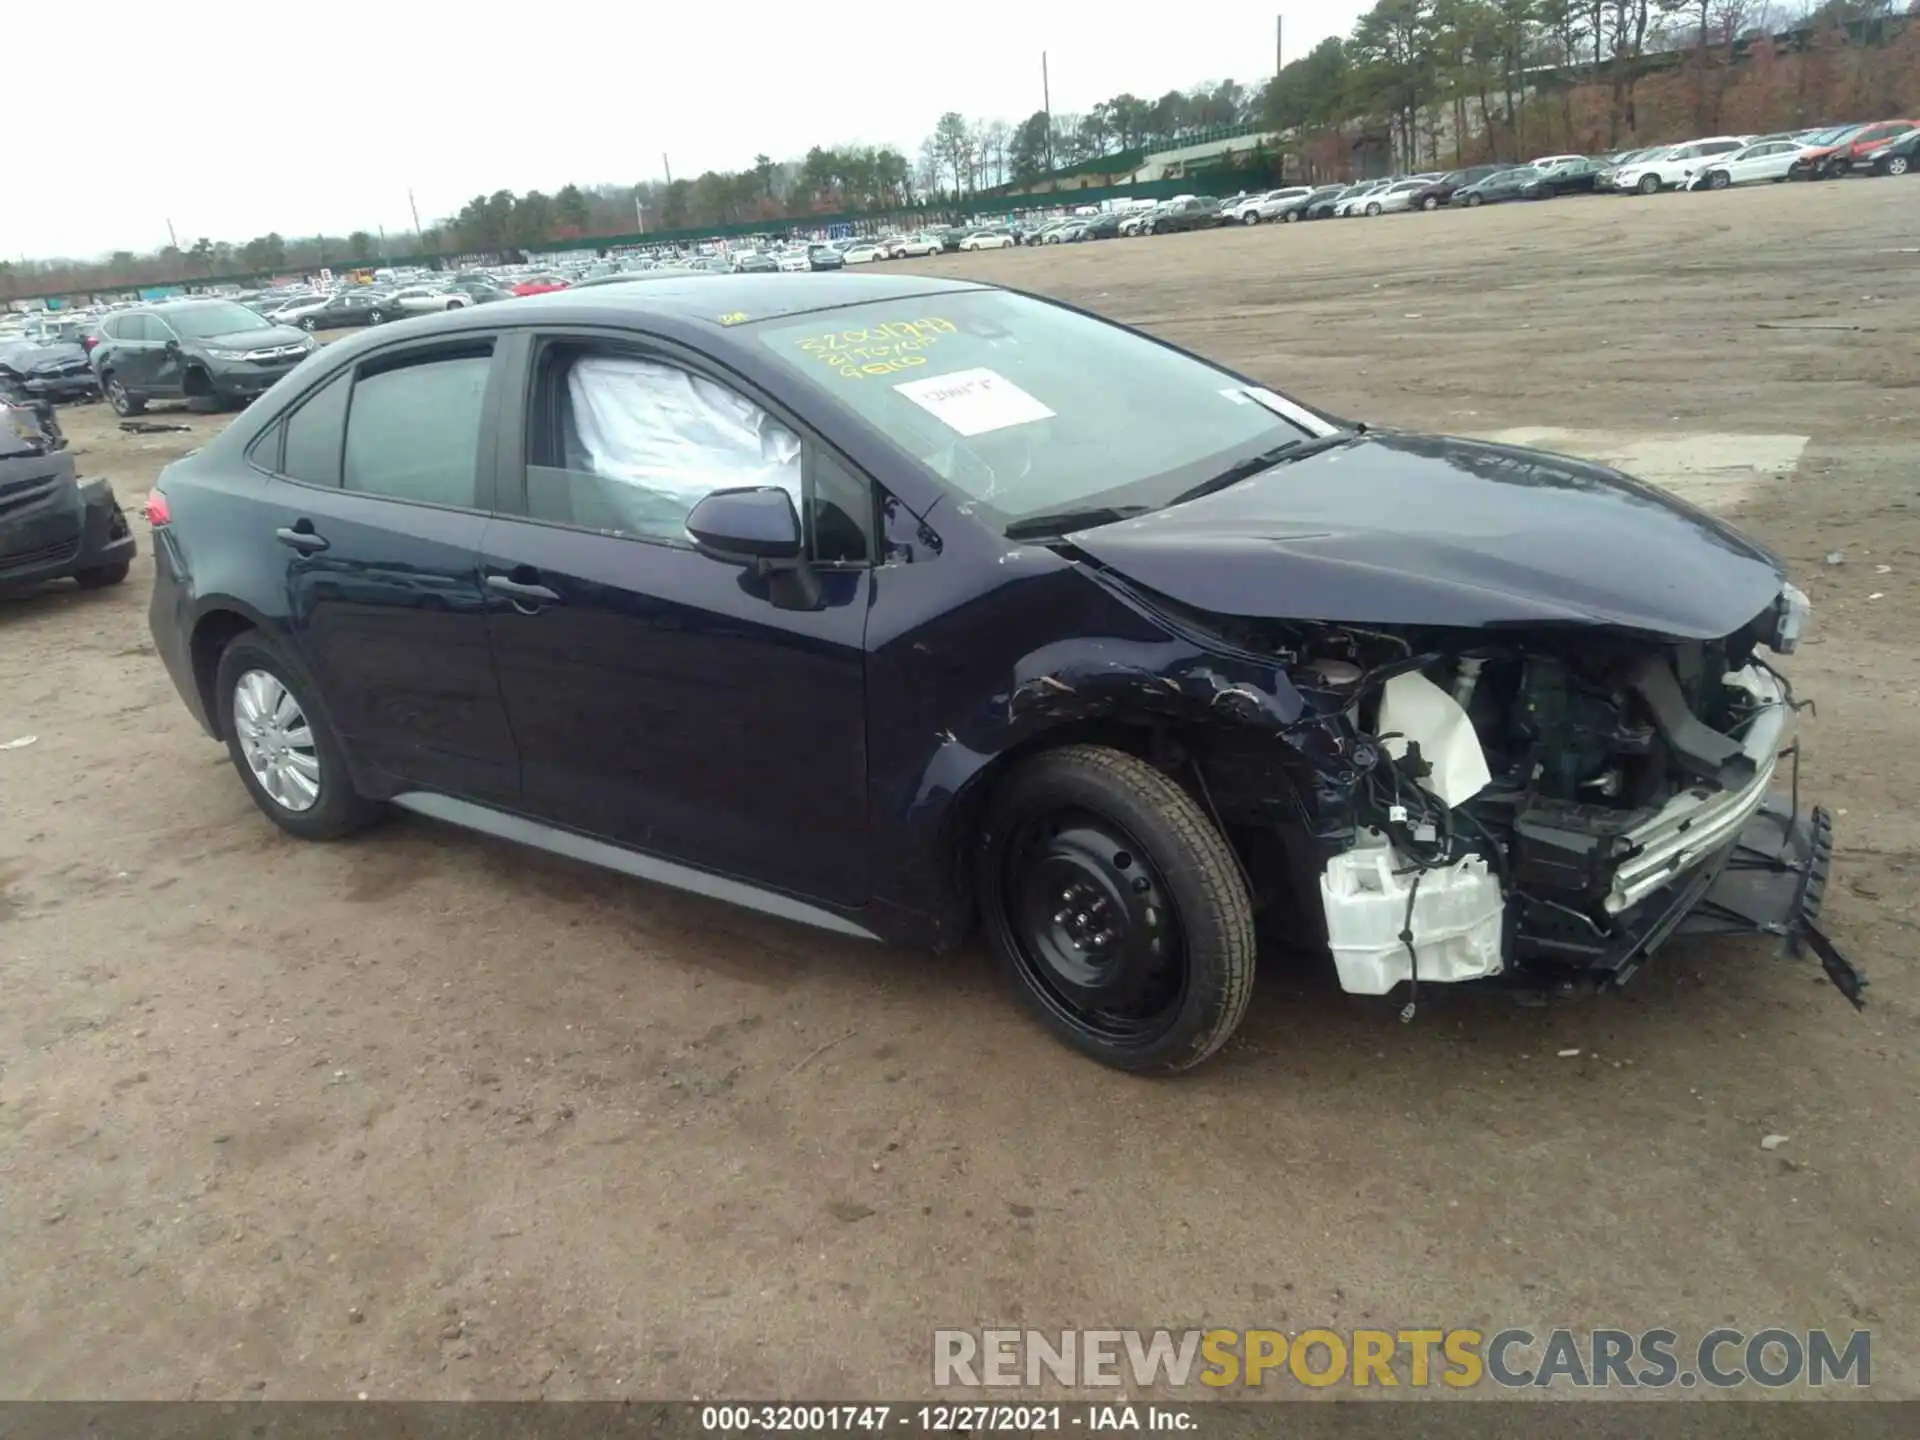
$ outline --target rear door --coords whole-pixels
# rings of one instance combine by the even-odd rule
[[[493,498],[492,436],[487,406],[495,378],[492,337],[461,337],[379,350],[324,384],[250,448],[249,460],[273,475],[261,539],[283,553],[293,640],[351,751],[403,789],[417,787],[512,806],[519,796],[518,761],[493,673],[478,566],[478,548]]]
[[[150,395],[178,396],[184,393],[184,357],[178,335],[158,313],[150,313],[145,317],[147,378],[141,388]]]
[[[867,899],[865,636],[873,514],[871,486],[796,424],[697,355],[633,337],[553,330],[531,344],[524,398],[501,436],[502,511],[484,539],[483,568],[490,586],[489,631],[521,762],[526,809],[559,824],[768,888],[850,906]],[[762,482],[799,487],[821,590],[808,609],[781,608],[765,577],[698,553],[683,528],[690,507],[711,490]]]

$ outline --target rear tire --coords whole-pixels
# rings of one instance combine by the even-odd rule
[[[1258,212],[1249,210],[1241,218],[1242,224],[1250,226],[1256,225],[1261,222]]]
[[[341,746],[307,682],[258,631],[248,631],[235,638],[222,654],[216,673],[214,694],[232,762],[257,806],[281,829],[304,840],[331,840],[363,828],[380,814],[380,807],[354,791]],[[299,729],[287,736],[301,752],[311,756],[315,794],[303,810],[273,796],[256,773],[242,737],[244,721],[236,717],[236,691],[242,679],[253,675],[266,676],[292,699],[310,744],[299,743]]]
[[[1422,205],[1423,210],[1430,211],[1436,210],[1439,206],[1440,202],[1438,198],[1433,196],[1428,196],[1423,200]]]
[[[1884,173],[1890,176],[1899,176],[1908,173],[1911,168],[1911,160],[1905,156],[1894,156],[1888,158],[1884,163]]]
[[[1730,187],[1730,175],[1723,171],[1714,171],[1709,174],[1707,181],[1707,188],[1711,190],[1723,190]]]
[[[136,417],[146,410],[145,398],[129,392],[116,374],[108,372],[103,379],[103,389],[115,414],[124,418]]]
[[[1237,856],[1190,795],[1165,774],[1130,754],[1101,746],[1071,745],[1030,758],[1002,783],[994,797],[978,848],[979,896],[988,939],[1026,1004],[1064,1042],[1109,1066],[1136,1073],[1173,1073],[1195,1066],[1219,1049],[1239,1025],[1251,994],[1257,957],[1251,905]]]
[[[1471,208],[1478,207],[1483,204],[1483,197],[1477,194],[1473,194],[1466,197],[1466,207]]]
[[[1370,202],[1365,209],[1365,215],[1370,218],[1379,216],[1382,212],[1380,204],[1376,202]]]

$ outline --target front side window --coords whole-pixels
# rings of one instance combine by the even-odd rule
[[[685,522],[697,502],[718,489],[773,485],[788,491],[798,510],[804,505],[802,442],[799,436],[743,396],[685,368],[649,358],[556,348],[548,364],[543,395],[530,438],[527,505],[531,518],[642,538],[687,544]]]
[[[354,383],[348,410],[342,472],[344,489],[417,503],[468,509],[477,508],[477,464],[485,394],[491,366],[491,352],[465,352],[419,360],[361,375]]]
[[[1001,524],[1081,506],[1163,506],[1199,482],[1275,448],[1332,429],[1285,400],[1206,363],[1107,322],[1032,298],[995,291],[972,291],[868,303],[755,326],[770,356],[831,404],[845,408],[886,434],[966,506]]]

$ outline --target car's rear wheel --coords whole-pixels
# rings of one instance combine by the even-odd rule
[[[103,388],[111,407],[118,416],[133,417],[143,413],[146,407],[144,398],[129,392],[117,374],[110,371],[103,379]]]
[[[1257,211],[1250,210],[1242,215],[1241,219],[1243,224],[1248,226],[1257,225],[1260,221],[1260,217]]]
[[[1302,218],[1299,210],[1290,210],[1285,213],[1284,219],[1286,223],[1296,223]]]
[[[1884,173],[1893,176],[1905,175],[1911,169],[1911,162],[1908,157],[1901,155],[1887,157],[1884,163]]]
[[[1256,951],[1250,900],[1235,854],[1192,797],[1162,772],[1124,751],[1076,744],[1041,754],[1010,775],[996,793],[979,851],[979,893],[989,941],[1028,1005],[1066,1042],[1103,1063],[1134,1072],[1176,1072],[1198,1064],[1222,1046],[1240,1022],[1252,991]]]
[[[299,327],[307,331],[311,332],[317,329],[317,322],[314,316],[309,315],[300,317],[297,322]]]
[[[1423,198],[1422,205],[1423,209],[1429,211],[1436,210],[1440,203],[1437,197],[1431,196]]]
[[[302,838],[320,840],[337,838],[364,826],[379,810],[353,789],[340,745],[304,681],[270,644],[253,632],[233,640],[221,657],[214,687],[232,762],[259,808],[282,829]]]
[[[384,323],[388,317],[385,311],[379,308],[375,308],[369,311],[369,322],[374,325],[379,325]]]

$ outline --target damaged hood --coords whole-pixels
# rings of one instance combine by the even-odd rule
[[[1193,608],[1240,617],[1468,627],[1529,624],[1605,625],[1692,639],[1720,638],[1743,626],[1775,601],[1785,579],[1779,560],[1739,532],[1657,488],[1597,464],[1533,450],[1445,437],[1371,431],[1347,445],[1279,465],[1212,495],[1133,519],[1074,534],[1071,544],[1121,576]]]
[[[0,364],[22,376],[87,367],[87,353],[80,344],[68,342],[21,342],[0,347]]]

